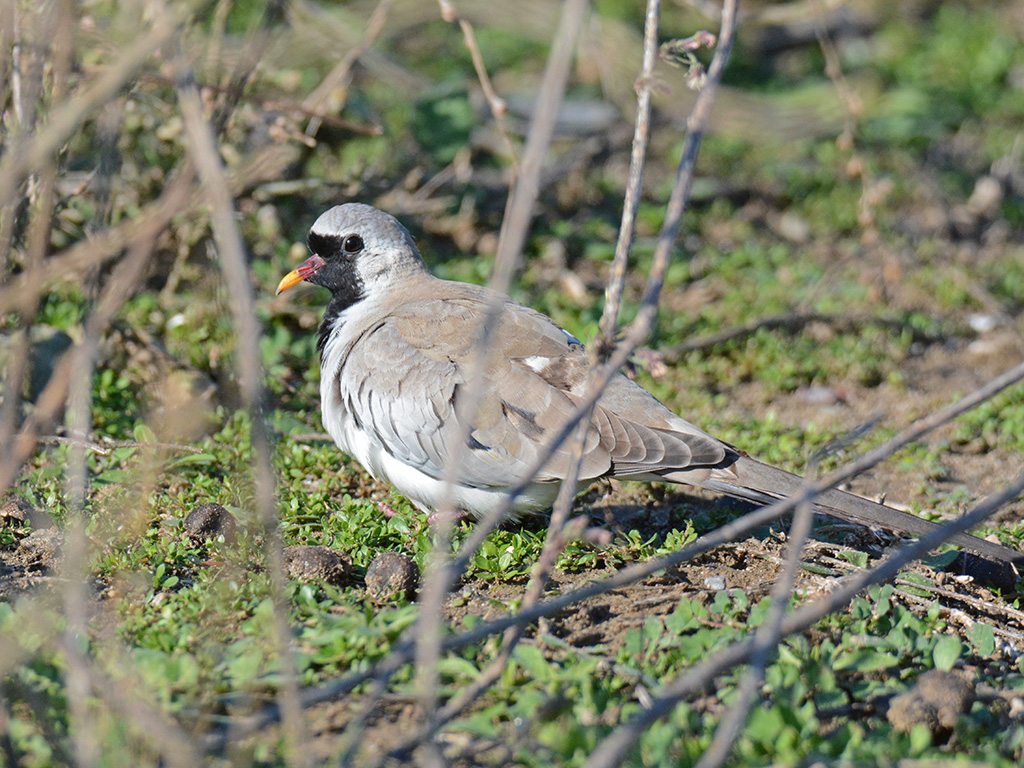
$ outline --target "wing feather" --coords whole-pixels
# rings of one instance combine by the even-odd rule
[[[456,294],[400,305],[353,345],[340,376],[343,401],[352,403],[354,416],[392,456],[439,480],[444,476],[451,446],[461,435],[467,415],[462,413],[461,393],[465,392],[488,295],[483,289],[467,287],[453,289]],[[472,423],[457,482],[474,488],[503,488],[522,481],[547,444],[567,423],[584,393],[588,364],[584,346],[544,316],[510,301],[505,306],[484,367],[487,377]],[[595,409],[584,450],[581,479],[588,480],[606,475],[637,476],[728,464],[736,455],[732,449],[678,417],[624,376],[616,376]],[[572,453],[568,444],[557,449],[535,479],[542,482],[560,480],[568,474]]]

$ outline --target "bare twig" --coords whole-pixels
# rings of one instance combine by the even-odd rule
[[[622,254],[620,282],[624,277],[626,258],[632,239],[632,226],[637,206],[649,128],[650,90],[647,81],[656,60],[657,29],[660,4],[657,0],[651,0],[648,11],[645,57],[645,68],[638,81],[639,103],[636,133],[623,227],[624,237],[620,236]],[[542,553],[538,559],[522,602],[522,608],[532,607],[540,598],[549,573],[565,542],[565,522],[575,496],[589,418],[589,410],[581,416],[575,439],[570,472],[559,490]],[[392,754],[406,754],[445,723],[453,719],[481,695],[500,675],[524,631],[524,625],[507,629],[501,649],[485,670],[417,734]],[[469,23],[460,19],[468,48],[474,52],[474,63],[480,56]],[[457,18],[455,8],[446,0],[440,0],[443,18],[449,21]],[[504,136],[500,119],[504,112],[504,103],[498,104],[488,95],[492,110]],[[489,84],[481,59],[476,66],[485,93],[490,95]],[[617,307],[611,316],[613,324]]]
[[[356,123],[321,111],[314,110],[289,99],[277,97],[271,98],[252,93],[239,94],[240,101],[257,105],[263,110],[288,113],[319,121],[320,123],[361,135],[370,136],[380,136],[384,131],[379,124]],[[174,79],[155,73],[145,73],[138,78],[142,81],[174,86]],[[219,94],[228,92],[229,87],[202,82],[197,84],[200,90]]]
[[[867,326],[879,326],[896,332],[909,333],[915,341],[930,343],[942,340],[942,335],[929,333],[899,319],[861,315],[837,315],[810,311],[812,312],[792,312],[762,317],[719,332],[686,340],[661,352],[662,357],[668,364],[679,362],[687,352],[709,349],[726,342],[752,335],[761,330],[779,329],[795,333],[814,323],[822,323],[841,331],[855,331]]]
[[[67,489],[69,515],[65,529],[64,566],[70,577],[64,583],[64,639],[68,662],[67,678],[68,698],[76,756],[79,765],[87,766],[99,764],[100,749],[96,715],[88,702],[90,659],[79,649],[78,638],[88,635],[88,618],[87,537],[83,512],[88,494],[88,475],[85,446],[81,442],[71,444],[65,482]],[[118,264],[106,286],[97,307],[87,320],[83,340],[72,359],[68,396],[69,431],[73,434],[85,434],[92,425],[92,387],[95,364],[101,339],[115,312],[134,292],[153,248],[154,237],[137,239],[125,260]]]
[[[58,445],[74,445],[85,449],[96,455],[106,456],[119,449],[129,448],[134,449],[143,449],[172,450],[195,454],[202,454],[204,449],[176,443],[158,442],[145,442],[122,440],[115,440],[99,442],[84,438],[53,435],[45,435],[38,438],[39,444]]]
[[[536,605],[541,598],[550,573],[570,537],[567,519],[578,489],[578,479],[589,422],[589,418],[583,418],[578,426],[573,442],[573,453],[566,480],[562,483],[554,505],[544,545],[531,573],[530,579],[520,605],[521,610],[528,610]],[[505,670],[515,648],[527,628],[527,624],[515,624],[505,630],[501,648],[491,661],[469,685],[437,712],[436,716],[422,727],[415,735],[390,751],[390,756],[399,759],[406,759],[416,747],[435,734],[439,729],[462,713],[492,686]]]
[[[45,272],[44,259],[49,249],[53,213],[56,202],[55,187],[58,173],[59,161],[55,152],[32,177],[29,205],[30,216],[24,265],[24,273],[29,281],[36,280]],[[46,14],[33,14],[34,36],[40,41],[51,40],[53,82],[51,100],[58,104],[64,96],[71,57],[73,53],[72,36],[73,10],[66,0]],[[9,371],[0,421],[0,437],[9,438],[22,406],[20,384],[27,371],[31,328],[42,299],[37,295],[26,296],[22,316],[23,328],[16,340]],[[7,245],[13,230],[14,206],[5,210],[3,239]],[[31,135],[31,126],[23,122],[17,126],[23,136]],[[28,119],[27,105],[21,105],[19,121]],[[5,248],[2,260],[5,271],[10,258]],[[34,105],[30,112],[33,117],[39,112]],[[40,58],[37,52],[31,58],[35,62]],[[2,439],[4,445],[11,444],[8,439]],[[38,66],[40,79],[42,66],[39,61]],[[38,93],[39,101],[44,95]]]
[[[658,55],[658,31],[660,16],[660,0],[648,0],[645,24],[643,61],[641,72],[636,82],[638,101],[628,180],[624,197],[622,217],[609,283],[606,292],[606,304],[599,324],[600,340],[599,345],[609,350],[613,343],[624,286],[629,254],[634,236],[635,222],[640,197],[650,129],[652,78]]]
[[[280,698],[292,754],[297,761],[305,761],[307,753],[302,749],[305,731],[297,696],[298,687],[285,599],[283,548],[277,526],[274,499],[274,474],[270,458],[270,442],[267,427],[261,409],[264,400],[259,349],[260,330],[257,321],[244,246],[237,226],[231,194],[210,124],[204,116],[199,92],[186,69],[179,87],[179,102],[191,153],[210,205],[211,222],[221,261],[221,270],[228,292],[238,340],[235,360],[242,396],[250,417],[255,461],[254,480],[258,513],[265,538],[277,643],[284,675]]]
[[[567,0],[552,45],[527,139],[520,175],[516,180],[507,206],[490,285],[500,293],[506,293],[516,270],[537,194],[541,169],[553,132],[555,120],[568,78],[576,37],[588,4],[587,0]],[[457,575],[446,563],[451,520],[454,512],[451,508],[451,491],[466,448],[466,440],[472,419],[465,417],[463,433],[449,448],[449,462],[444,478],[449,498],[441,505],[439,522],[422,592],[416,658],[418,691],[425,718],[429,721],[435,717],[437,706],[438,673],[436,663],[441,651],[441,608],[444,598]],[[479,406],[484,389],[485,376],[483,372],[492,334],[498,325],[501,305],[497,295],[489,307],[469,367],[469,383],[460,407],[467,416],[473,414]]]
[[[461,16],[450,0],[438,0],[442,18],[447,22],[457,22],[462,32],[465,44],[470,53],[476,73],[496,126],[512,165],[514,175],[518,175],[518,156],[514,145],[508,133],[504,118],[507,110],[506,102],[498,96],[494,89],[487,71],[476,37],[474,29],[470,22]]]
[[[379,0],[367,24],[366,32],[358,44],[349,46],[345,54],[317,87],[304,101],[302,106],[303,110],[312,115],[306,130],[306,135],[311,137],[316,135],[323,120],[320,116],[326,111],[326,107],[333,94],[349,76],[353,65],[373,44],[381,32],[391,7],[393,0]]]
[[[655,248],[651,271],[644,291],[641,307],[629,335],[629,344],[637,345],[651,333],[655,319],[658,300],[682,215],[689,200],[700,145],[731,49],[734,39],[737,0],[725,0],[719,40],[707,74],[706,82],[699,94],[687,122],[687,135],[676,177],[666,208],[666,214]]]
[[[607,578],[595,581],[540,603],[534,608],[488,622],[445,640],[444,650],[454,650],[471,645],[515,625],[527,625],[542,617],[555,614],[592,597],[625,587],[659,572],[690,560],[723,544],[737,539],[791,511],[800,503],[813,499],[813,495],[858,475],[910,444],[1024,379],[1024,362],[990,381],[967,396],[917,421],[889,440],[807,487],[803,494],[779,500],[720,527],[679,551],[645,562],[627,566]],[[369,679],[394,673],[412,659],[414,640],[406,639],[396,645],[389,656],[370,670],[356,673],[303,692],[303,707],[334,699],[349,692]],[[241,738],[264,727],[278,718],[276,709],[269,707],[258,715],[239,723],[230,737]],[[217,751],[227,743],[228,734],[218,734],[208,740],[208,750]],[[941,528],[946,538],[956,532],[944,524]]]
[[[979,614],[999,615],[1001,619],[1007,621],[1012,620],[1024,628],[1024,612],[1009,605],[997,604],[990,600],[983,600],[968,594],[949,589],[935,584],[927,584],[902,578],[898,578],[893,582],[904,587],[923,590],[951,601],[957,601],[971,607]]]
[[[771,604],[763,622],[756,630],[749,666],[737,689],[737,698],[718,726],[711,744],[698,761],[697,768],[719,768],[729,756],[759,691],[772,653],[781,639],[781,624],[792,598],[793,587],[801,564],[801,555],[812,530],[813,520],[813,503],[808,497],[796,506],[782,573],[771,589]],[[816,473],[817,460],[811,460],[805,485],[810,483]]]
[[[844,109],[844,128],[835,141],[839,149],[851,151],[851,155],[847,164],[847,171],[861,181],[861,191],[857,211],[858,222],[862,229],[861,239],[864,245],[871,246],[877,243],[879,236],[875,212],[879,199],[879,185],[873,180],[871,172],[855,149],[855,140],[859,124],[863,116],[864,108],[863,101],[852,89],[842,70],[841,58],[825,27],[825,10],[820,0],[812,0],[810,4],[812,17],[815,23],[815,34],[825,60],[825,73],[831,82]]]
[[[499,240],[495,269],[491,284],[496,290],[507,292],[518,257],[522,250],[533,213],[533,206],[539,190],[539,179],[568,77],[576,36],[589,3],[585,0],[567,0],[552,47],[552,52],[538,95],[522,160],[521,172],[516,181],[507,205]]]
[[[118,265],[87,322],[86,335],[93,334],[97,338],[105,331],[113,315],[128,298],[143,265],[144,252],[142,244],[151,242],[175,214],[174,207],[185,199],[192,177],[188,172],[182,176],[164,192],[150,216],[136,219],[133,227],[125,227],[119,231],[128,246],[128,257]],[[36,401],[33,413],[26,419],[18,433],[0,444],[0,488],[7,488],[21,467],[36,447],[38,434],[48,429],[56,415],[64,405],[81,350],[77,347],[71,347],[56,365],[53,375]],[[91,258],[96,255],[89,248],[83,248],[82,255]],[[11,299],[17,301],[17,292],[12,292]],[[41,285],[34,285],[35,290],[41,290]]]
[[[12,766],[16,766],[19,761],[10,736],[11,717],[6,695],[0,692],[0,753],[5,761],[6,765]]]
[[[531,478],[539,471],[569,435],[576,424],[600,397],[611,378],[626,364],[635,349],[651,334],[656,317],[658,300],[680,220],[688,198],[701,139],[710,114],[713,99],[733,42],[734,14],[730,12],[723,22],[722,34],[708,73],[707,84],[699,94],[688,124],[689,130],[674,185],[670,196],[663,227],[658,239],[641,306],[626,336],[600,368],[592,373],[587,394],[577,405],[573,415],[539,455],[525,477]],[[527,489],[528,480],[510,490],[507,502],[479,522],[473,533],[463,545],[460,555],[452,562],[450,579],[454,580],[484,539],[504,518],[516,498]],[[735,9],[735,2],[730,2],[725,10]]]
[[[968,531],[1004,505],[1024,493],[1024,471],[1000,491],[986,498],[972,510],[893,553],[875,567],[844,578],[831,593],[796,610],[782,623],[781,634],[787,636],[803,630],[845,605],[864,589],[891,579],[908,563],[923,556],[953,534]],[[686,696],[706,685],[713,677],[750,659],[756,647],[756,639],[733,645],[712,655],[665,686],[654,701],[640,714],[614,731],[592,753],[586,768],[615,768],[643,731],[653,723],[670,713],[674,706]]]
[[[20,76],[17,70],[18,48],[19,44],[17,40],[18,18],[18,4],[13,2],[0,3],[0,51],[11,51],[11,64],[9,68],[6,56],[0,56],[0,103],[8,103],[17,104],[15,89],[17,81]],[[4,270],[0,269],[0,275]]]
[[[153,23],[141,37],[120,54],[116,62],[93,82],[80,90],[51,114],[45,126],[8,147],[0,163],[0,209],[9,205],[21,179],[32,170],[45,166],[52,155],[81,124],[87,115],[110,100],[167,41],[178,29],[181,20],[191,13],[192,2],[175,5],[177,20],[168,19]]]
[[[200,760],[192,740],[172,721],[154,708],[138,694],[132,686],[116,683],[98,669],[95,659],[84,660],[83,671],[88,688],[115,710],[142,730],[147,738],[156,743],[168,765],[183,768],[200,765]],[[69,655],[81,655],[81,651],[73,640],[65,638],[59,644],[62,651]]]
[[[61,253],[47,258],[46,269],[33,273],[24,273],[8,281],[5,287],[0,290],[0,312],[18,311],[28,316],[33,303],[52,280],[81,278],[85,273],[103,265],[123,252],[141,231],[162,230],[174,217],[192,208],[188,203],[194,173],[189,166],[171,178],[159,198],[143,207],[137,215],[72,246]]]

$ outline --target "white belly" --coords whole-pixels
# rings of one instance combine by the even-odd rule
[[[507,494],[504,488],[469,487],[456,484],[450,489],[434,475],[443,475],[444,468],[432,468],[430,473],[387,452],[374,433],[360,427],[341,392],[350,390],[343,378],[341,355],[347,344],[359,331],[359,323],[349,323],[344,313],[339,317],[322,362],[321,379],[321,402],[324,427],[341,450],[353,458],[375,478],[386,480],[400,493],[424,511],[435,511],[447,502],[456,508],[479,518],[491,512],[506,500]],[[512,514],[522,514],[545,510],[551,506],[558,493],[558,483],[533,483],[515,500]]]
[[[386,480],[400,493],[425,512],[437,511],[446,502],[478,519],[495,510],[508,495],[504,490],[468,487],[457,485],[449,489],[444,481],[433,477],[387,453],[372,436],[360,428],[354,418],[344,418],[343,424],[326,425],[329,433],[342,450],[353,458],[376,478]],[[513,515],[527,514],[549,509],[558,493],[558,483],[533,483],[513,503]]]

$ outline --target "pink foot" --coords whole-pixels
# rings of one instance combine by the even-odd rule
[[[428,525],[434,525],[443,520],[452,523],[456,522],[461,519],[469,516],[469,513],[463,510],[455,510],[448,513],[443,513],[435,511],[431,512],[427,517],[427,521]]]

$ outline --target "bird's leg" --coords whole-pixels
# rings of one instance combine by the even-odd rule
[[[443,512],[433,511],[428,514],[427,519],[428,525],[434,525],[443,520],[452,523],[456,522],[470,515],[466,510],[456,509],[451,511],[442,513]]]

